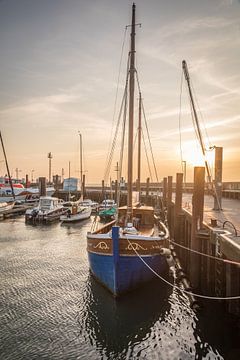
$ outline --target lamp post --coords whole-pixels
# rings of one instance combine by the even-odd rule
[[[33,184],[33,172],[36,170],[32,169],[31,172],[31,181]]]
[[[48,153],[49,165],[49,183],[51,183],[51,161],[52,157],[53,157],[51,152]]]
[[[18,176],[21,171],[22,170],[20,170],[17,168],[15,169],[16,173],[16,178],[18,181]]]

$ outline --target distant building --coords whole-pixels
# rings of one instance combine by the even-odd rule
[[[66,191],[77,191],[81,190],[81,184],[80,179],[76,178],[71,178],[73,177],[64,179],[63,184],[63,190]]]

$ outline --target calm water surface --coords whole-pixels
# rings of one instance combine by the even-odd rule
[[[238,331],[229,319],[224,319],[220,308],[214,303],[204,307],[201,313],[196,314],[191,310],[188,300],[185,296],[163,284],[159,279],[136,291],[117,300],[113,299],[111,295],[94,280],[89,273],[86,249],[86,232],[90,229],[91,219],[73,226],[62,226],[58,223],[48,226],[37,226],[25,225],[24,217],[0,222],[0,275],[1,279],[0,302],[0,359],[24,359],[165,359],[239,359]]]

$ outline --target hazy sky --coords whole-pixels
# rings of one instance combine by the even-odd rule
[[[79,169],[79,140],[78,131],[82,132],[84,152],[84,168],[88,184],[99,182],[103,179],[112,126],[119,66],[125,28],[131,21],[131,0],[0,0],[0,42],[1,46],[0,65],[0,125],[8,157],[10,168],[14,176],[16,166],[20,169],[21,178],[33,170],[34,177],[48,176],[48,164],[47,153],[51,151],[53,155],[52,165],[54,174],[60,174],[63,167],[67,178],[69,160],[71,164],[71,176],[77,176]],[[137,29],[136,41],[137,51],[137,66],[152,145],[160,179],[181,171],[179,128],[181,65],[183,58],[187,61],[199,108],[204,137],[211,145],[222,146],[224,153],[223,177],[225,181],[240,181],[240,0],[136,0],[136,20],[143,25]],[[183,158],[187,163],[187,179],[192,182],[193,155],[197,146],[192,124],[185,82],[182,93],[182,114],[180,122]],[[126,58],[129,42],[129,32],[127,32],[120,78],[118,104],[121,99],[126,69]],[[0,151],[0,175],[6,173],[2,151]],[[145,168],[143,175],[144,180],[149,174]],[[117,177],[113,164],[112,177]]]

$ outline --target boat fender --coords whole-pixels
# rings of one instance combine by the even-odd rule
[[[160,254],[163,255],[168,256],[166,255],[171,255],[171,253],[170,249],[165,248],[161,248],[160,250]]]
[[[175,263],[173,258],[172,255],[166,255],[166,260],[168,264],[169,268],[174,267],[175,267]]]

